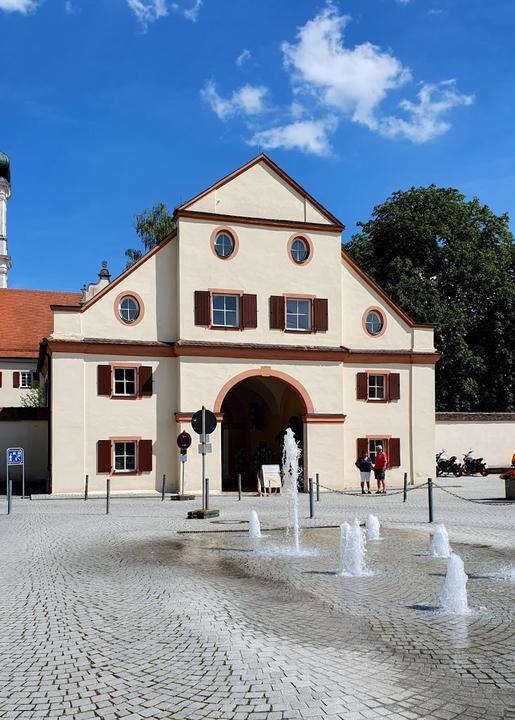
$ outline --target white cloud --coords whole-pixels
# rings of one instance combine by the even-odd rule
[[[212,81],[208,81],[201,92],[202,97],[221,120],[225,120],[236,115],[257,115],[265,110],[264,100],[267,93],[267,88],[260,86],[254,86],[247,84],[236,90],[232,94],[228,99],[222,98],[218,93],[215,85]]]
[[[250,145],[259,146],[265,149],[273,149],[282,148],[288,150],[299,150],[312,154],[324,156],[331,154],[331,148],[328,136],[335,128],[336,124],[333,118],[328,119],[300,121],[258,132],[248,141]]]
[[[411,79],[411,73],[394,56],[367,42],[350,49],[344,46],[343,31],[350,20],[349,16],[339,15],[334,5],[330,4],[298,30],[296,43],[282,43],[285,66],[290,72],[296,92],[308,92],[316,95],[320,103],[349,117],[353,120],[369,126],[375,126],[374,114],[378,105],[386,96],[389,90],[402,86]]]
[[[244,63],[250,61],[252,57],[251,53],[248,49],[244,49],[238,56],[235,61],[235,62],[238,67],[243,67]]]
[[[0,0],[0,10],[3,10],[7,12],[19,12],[23,14],[27,14],[36,9],[38,4],[37,0]]]
[[[471,105],[474,100],[474,96],[461,94],[456,88],[455,80],[442,81],[439,85],[423,83],[417,95],[417,103],[405,99],[398,106],[407,113],[408,119],[393,117],[387,117],[381,120],[378,132],[387,137],[404,137],[415,143],[424,143],[448,131],[452,125],[441,117],[454,107]]]
[[[197,22],[199,12],[203,2],[203,0],[195,0],[194,5],[189,9],[183,10],[183,14],[185,18],[190,20],[193,22]]]
[[[167,15],[166,0],[127,0],[128,5],[134,13],[144,29],[146,30],[149,24],[159,18]]]

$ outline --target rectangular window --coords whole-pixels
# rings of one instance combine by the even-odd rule
[[[368,400],[384,400],[386,396],[385,393],[385,385],[386,375],[374,375],[368,374]]]
[[[131,472],[136,472],[136,442],[124,442],[116,441],[114,444],[114,470],[116,473]]]
[[[286,298],[286,329],[300,331],[309,332],[311,328],[311,300],[307,299]]]
[[[113,395],[118,396],[136,396],[136,368],[130,368],[114,367],[114,388]]]
[[[20,374],[20,387],[23,388],[28,389],[32,388],[32,372],[30,371],[21,371]]]
[[[377,446],[381,445],[384,451],[386,450],[386,441],[381,439],[369,439],[369,454],[372,461],[374,463],[377,453]]]
[[[239,296],[233,295],[226,295],[212,294],[212,325],[219,327],[239,327]]]

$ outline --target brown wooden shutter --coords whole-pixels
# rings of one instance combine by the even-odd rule
[[[17,372],[13,372],[13,387],[15,388],[19,388],[20,386],[20,372],[16,371]]]
[[[360,400],[368,400],[368,377],[366,372],[360,372],[362,373],[357,373],[356,377],[357,399]]]
[[[285,330],[285,298],[281,296],[270,296],[270,329],[276,329]]]
[[[38,388],[40,383],[39,382],[39,373],[37,372],[33,372],[32,375],[32,387],[34,388]]]
[[[108,365],[98,365],[97,370],[97,394],[100,396],[111,396],[111,376],[112,378],[111,367]]]
[[[97,471],[100,473],[110,473],[112,468],[111,463],[111,440],[99,440],[97,443]]]
[[[2,373],[0,370],[0,389],[2,386]]]
[[[368,455],[368,439],[366,438],[358,438],[357,441],[357,458],[359,458],[363,449]]]
[[[388,377],[388,400],[400,400],[400,373],[391,373]]]
[[[241,328],[257,328],[257,296],[253,294],[243,294],[241,298]]]
[[[324,332],[328,330],[328,299],[317,298],[313,300],[313,329],[316,333],[320,331]]]
[[[145,472],[152,471],[152,440],[140,440],[138,444],[138,471]]]
[[[153,384],[152,367],[148,366],[141,366],[139,369],[139,396],[152,396],[153,392]]]
[[[210,304],[210,295],[209,291],[195,291],[194,296],[194,307],[195,325],[200,326],[209,326],[211,321]]]
[[[401,463],[400,452],[400,438],[390,438],[389,441],[388,464],[389,467],[399,467]]]

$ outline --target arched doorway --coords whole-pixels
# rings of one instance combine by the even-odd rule
[[[232,384],[221,399],[219,395],[220,410],[223,414],[222,429],[222,491],[233,491],[237,489],[237,474],[241,473],[243,491],[255,491],[257,484],[257,473],[261,464],[281,464],[284,430],[291,426],[302,449],[303,446],[303,424],[302,417],[309,409],[310,401],[302,387],[294,381],[289,382],[282,377],[268,374],[246,376]]]

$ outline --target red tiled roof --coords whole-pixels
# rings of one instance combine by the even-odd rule
[[[22,358],[37,357],[39,352],[39,344],[42,338],[49,335],[53,329],[53,314],[50,308],[50,304],[73,305],[78,303],[81,297],[80,293],[32,290],[0,289],[0,357],[18,357]]]

